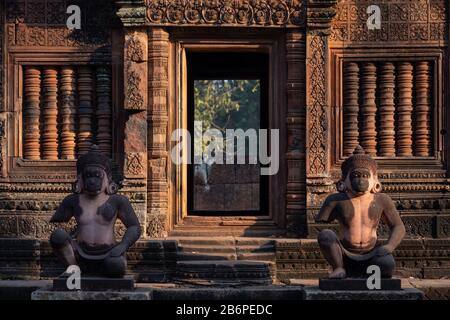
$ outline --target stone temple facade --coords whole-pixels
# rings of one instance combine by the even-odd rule
[[[201,248],[217,259],[241,262],[243,269],[264,279],[268,274],[278,279],[317,277],[327,272],[327,266],[314,239],[323,226],[315,225],[313,217],[340,177],[340,165],[358,144],[377,159],[382,187],[394,200],[407,228],[407,237],[395,253],[399,275],[432,278],[450,275],[450,116],[449,3],[445,0],[188,0],[0,0],[0,278],[46,279],[61,271],[46,241],[54,227],[48,220],[61,200],[72,190],[76,159],[94,143],[114,160],[114,175],[121,193],[129,197],[138,215],[144,231],[143,237],[129,254],[130,270],[142,281],[168,281],[173,278],[208,278],[209,268],[196,269],[196,259],[209,261],[207,255],[195,255]],[[280,171],[267,179],[263,199],[265,204],[258,214],[192,214],[187,203],[192,192],[187,165],[175,165],[170,158],[172,148],[171,131],[189,127],[189,55],[196,52],[209,53],[225,52],[238,54],[261,53],[267,57],[266,74],[266,128],[279,129]],[[66,9],[72,3],[81,7],[81,29],[68,29]],[[381,26],[373,30],[366,26],[371,14],[366,9],[374,3],[380,8]],[[243,175],[252,168],[239,167],[241,171]],[[247,261],[265,261],[265,264],[252,264]],[[379,233],[387,234],[382,224]],[[118,235],[124,228],[117,225]],[[218,71],[223,61],[217,60]]]

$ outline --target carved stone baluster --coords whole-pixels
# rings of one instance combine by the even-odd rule
[[[77,156],[83,155],[88,152],[90,147],[92,143],[92,136],[93,128],[92,124],[93,108],[93,96],[92,98],[93,90],[93,77],[91,69],[88,67],[83,66],[78,69],[78,87],[79,105],[78,112],[79,126],[77,140]]]
[[[397,119],[396,142],[397,156],[412,156],[412,112],[413,108],[412,106],[413,70],[412,64],[407,62],[398,63],[397,70]]]
[[[345,63],[344,68],[344,103],[343,110],[344,108],[343,123],[343,152],[344,156],[348,156],[352,154],[354,149],[358,144],[358,139],[359,135],[358,126],[359,100],[358,102],[359,82],[359,67],[357,63],[352,62],[350,63]]]
[[[97,108],[96,112],[97,120],[97,142],[100,151],[109,156],[111,155],[111,146],[112,142],[111,127],[111,79],[109,70],[105,67],[99,67],[96,74],[97,80],[96,86],[97,98]]]
[[[57,78],[58,74],[58,69],[55,67],[45,67],[43,73],[43,95],[42,118],[42,159],[47,160],[58,160],[58,131],[57,124],[58,108],[57,104],[58,80]]]
[[[376,113],[377,109],[376,104],[376,73],[377,71],[374,63],[364,63],[361,68],[361,98],[360,117],[361,115],[360,124],[360,144],[369,155],[376,156],[377,150]]]
[[[23,124],[24,132],[23,155],[24,159],[35,160],[40,160],[40,110],[41,72],[38,67],[27,67],[25,71],[25,90],[24,94],[25,98],[24,109],[24,126]]]
[[[395,67],[393,63],[388,62],[386,63],[382,63],[380,67],[379,78],[379,109],[378,113],[379,117],[378,146],[379,156],[387,157],[391,157],[395,156],[395,78]]]
[[[61,98],[60,113],[61,137],[60,135],[61,147],[61,159],[67,159],[71,160],[75,159],[75,140],[76,134],[75,130],[76,100],[76,83],[74,67],[68,66],[61,67],[60,90]]]
[[[431,116],[430,81],[430,63],[425,61],[416,63],[415,70],[415,99],[416,103],[415,107],[414,140],[414,156],[431,156],[431,135],[430,122]]]

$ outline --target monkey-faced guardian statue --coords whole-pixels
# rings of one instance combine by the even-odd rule
[[[51,219],[52,223],[68,222],[73,216],[77,223],[76,234],[69,234],[61,229],[57,229],[51,234],[50,242],[55,253],[67,265],[78,265],[83,273],[111,277],[123,277],[126,271],[126,250],[139,239],[141,232],[139,221],[129,201],[126,197],[116,194],[117,186],[112,180],[111,163],[108,157],[100,153],[97,146],[93,145],[88,153],[78,158],[77,165],[77,181],[75,182],[74,193],[65,198]],[[121,241],[117,242],[115,236],[115,224],[117,219],[121,220],[127,229]]]

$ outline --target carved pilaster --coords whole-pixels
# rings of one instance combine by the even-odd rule
[[[55,67],[45,67],[43,73],[43,93],[42,116],[42,153],[41,158],[45,160],[58,160],[58,141],[57,118],[58,114],[57,99],[58,86],[57,83],[58,69]]]
[[[74,67],[69,66],[61,67],[60,84],[61,103],[60,110],[60,118],[61,132],[60,136],[61,144],[61,159],[75,159],[75,138],[76,134],[75,129],[76,103],[76,76]]]
[[[111,130],[112,126],[111,119],[112,115],[111,100],[111,76],[108,67],[99,67],[96,71],[96,91],[97,95],[96,97],[97,107],[96,111],[97,123],[97,131],[96,142],[101,152],[108,156],[111,156],[112,138],[112,134]]]
[[[149,206],[148,211],[150,215],[167,215],[168,201],[168,183],[167,179],[168,157],[167,143],[168,109],[168,70],[169,35],[163,28],[151,28],[149,35],[149,96],[148,125],[149,129],[148,136],[148,157],[149,161],[148,186],[148,200]]]
[[[360,124],[360,144],[369,155],[376,156],[377,150],[376,114],[377,110],[376,102],[377,69],[374,63],[368,62],[362,65],[361,70],[361,100],[360,117],[361,115]]]
[[[128,112],[126,119],[124,131],[124,142],[123,175],[125,178],[126,192],[129,192],[130,196],[134,194],[140,194],[140,201],[138,213],[138,217],[144,230],[146,230],[147,216],[147,133],[148,129],[147,125],[148,93],[148,39],[147,30],[143,28],[126,28],[125,33],[123,58],[124,56],[124,75],[125,79],[124,83],[125,101],[124,107]]]
[[[78,69],[78,89],[79,101],[78,116],[79,124],[77,142],[77,155],[78,157],[88,152],[92,142],[92,134],[93,130],[92,121],[92,117],[94,112],[93,105],[93,84],[94,84],[92,71],[90,67],[83,66]]]
[[[306,85],[305,81],[306,37],[301,31],[292,31],[287,34],[286,46],[287,56],[287,116],[288,148],[286,156],[288,165],[286,202],[287,226],[288,231],[296,234],[301,233],[306,221],[305,211],[306,203],[305,148],[305,132],[306,112],[305,89]]]
[[[430,63],[426,61],[422,62],[417,62],[415,66],[415,113],[414,120],[415,118],[414,131],[414,156],[431,156],[431,132],[430,125],[431,115],[430,70]]]
[[[25,71],[24,105],[23,112],[24,113],[23,134],[24,141],[23,142],[23,156],[25,159],[36,160],[40,160],[40,126],[39,128],[40,120],[40,108],[41,72],[39,68],[35,67],[27,67]]]
[[[348,156],[352,154],[354,149],[358,144],[359,131],[358,128],[359,100],[358,101],[359,93],[359,67],[357,63],[350,62],[344,64],[344,69],[343,73],[344,79],[344,106],[343,129],[343,152],[344,156]]]
[[[306,162],[307,200],[307,212],[308,220],[312,220],[314,212],[321,204],[326,194],[333,191],[333,183],[330,177],[330,119],[331,113],[329,88],[328,83],[329,67],[329,39],[331,22],[336,13],[334,7],[336,0],[309,0],[307,6],[306,79],[308,79],[306,86]]]
[[[395,156],[395,125],[394,121],[395,107],[395,68],[393,63],[387,62],[381,64],[379,74],[380,74],[379,81],[379,114],[378,147],[378,156],[391,157]]]
[[[397,65],[397,129],[396,142],[397,156],[412,156],[412,114],[413,106],[412,102],[413,94],[412,96],[413,80],[413,67],[411,63],[407,62],[402,62]]]

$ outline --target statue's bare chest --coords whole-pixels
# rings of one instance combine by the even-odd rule
[[[86,225],[94,223],[97,224],[108,224],[112,223],[115,219],[117,214],[117,209],[115,203],[110,199],[99,201],[93,200],[95,201],[78,201],[78,205],[75,211],[75,217],[78,223],[82,225]]]
[[[343,223],[348,225],[353,224],[373,225],[377,224],[381,217],[383,210],[382,204],[377,203],[376,198],[374,196],[370,197],[362,198],[360,197],[343,200],[338,206],[339,216]]]

